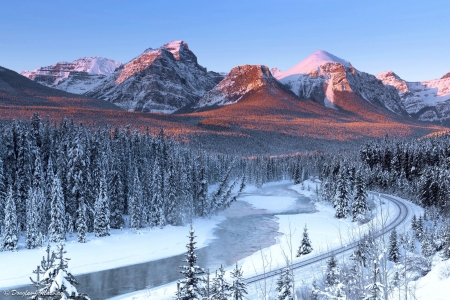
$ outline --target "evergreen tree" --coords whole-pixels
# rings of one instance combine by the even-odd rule
[[[297,257],[301,257],[299,256],[304,255],[311,253],[313,249],[310,241],[308,235],[306,224],[305,225],[305,226],[303,234],[303,238],[301,242],[301,244],[298,250]]]
[[[4,228],[3,224],[5,216],[5,206],[7,194],[6,184],[6,180],[4,175],[4,171],[3,161],[1,157],[0,158],[0,228]]]
[[[130,228],[139,229],[141,226],[141,207],[140,203],[142,198],[142,188],[137,169],[135,171],[132,189],[129,201],[128,210],[130,218],[130,222],[129,226]]]
[[[397,234],[395,228],[391,231],[390,235],[389,240],[388,259],[393,262],[395,263],[399,262],[400,256],[399,246],[397,240]]]
[[[51,191],[51,208],[50,215],[51,219],[48,231],[49,241],[54,242],[60,242],[65,240],[65,217],[64,202],[62,188],[60,179],[56,176],[54,176]]]
[[[106,177],[104,173],[100,180],[99,193],[97,199],[95,203],[95,209],[94,230],[95,236],[99,237],[106,236],[110,236],[110,218],[109,201],[107,193]]]
[[[334,255],[333,254],[327,262],[327,266],[325,284],[328,288],[329,287],[339,284],[339,271],[337,267],[337,263]]]
[[[109,190],[110,208],[110,224],[111,228],[119,229],[124,226],[124,221],[123,217],[125,206],[124,208],[125,200],[124,189],[124,185],[119,168],[120,162],[115,160],[119,160],[116,155],[113,162],[112,160],[112,167],[108,183]]]
[[[203,269],[196,265],[197,260],[197,256],[195,252],[196,247],[195,246],[196,242],[194,242],[195,237],[194,235],[194,231],[191,224],[188,239],[189,237],[189,243],[186,245],[187,249],[186,259],[183,261],[188,264],[184,266],[180,266],[181,270],[180,272],[186,277],[180,281],[180,296],[179,294],[181,300],[199,300],[203,298],[200,293],[199,280],[198,274],[199,275],[204,273]]]
[[[418,240],[421,241],[424,235],[424,223],[422,215],[420,215],[417,221],[416,226],[415,235]]]
[[[294,299],[293,292],[293,284],[292,279],[291,272],[290,268],[286,267],[280,274],[280,276],[277,282],[277,287],[276,289],[278,293],[276,299],[279,300],[292,300]]]
[[[352,217],[353,221],[356,221],[363,220],[368,209],[367,200],[367,196],[365,184],[361,176],[360,172],[357,172],[355,180],[354,195],[355,195],[353,200],[352,207]]]
[[[68,258],[64,258],[65,251],[64,250],[64,245],[58,245],[58,254],[54,255],[55,258],[59,260],[59,264],[50,266],[45,272],[43,278],[39,283],[44,287],[39,290],[40,295],[41,294],[51,295],[49,294],[58,295],[51,299],[62,299],[85,300],[90,300],[87,294],[82,294],[77,291],[75,285],[79,285],[74,276],[69,272],[68,267]],[[38,297],[33,299],[39,299]]]
[[[231,293],[232,298],[235,300],[244,300],[244,298],[247,293],[247,285],[244,281],[242,269],[238,267],[237,262],[235,269],[230,273],[231,277],[233,280],[232,286],[230,287]]]
[[[36,194],[36,190],[30,187],[29,196],[27,202],[27,209],[26,232],[26,248],[31,249],[36,248],[40,243],[39,238],[38,223],[39,225],[38,212]]]
[[[294,166],[294,184],[296,185],[301,183],[301,174],[300,167],[299,163],[296,163]]]
[[[2,245],[1,249],[10,251],[14,251],[17,249],[18,237],[18,224],[16,212],[16,206],[13,197],[12,186],[9,186],[6,201],[5,209],[4,213],[5,217],[4,222],[4,232],[2,232],[3,236]]]
[[[225,272],[222,265],[221,265],[218,271],[216,271],[216,275],[213,281],[211,292],[212,299],[217,300],[227,300],[231,294],[231,287],[229,283],[225,280]]]
[[[424,257],[429,258],[436,253],[433,241],[433,235],[428,232],[426,232],[423,237],[422,239],[421,248],[421,252]]]
[[[312,287],[310,297],[311,300],[319,300],[319,297],[320,291],[317,285],[317,281],[315,279],[312,284]]]
[[[76,222],[78,242],[83,243],[87,242],[86,241],[87,224],[86,223],[86,206],[83,200],[84,199],[81,199],[78,210],[77,211],[77,215],[78,217]]]
[[[349,212],[349,197],[348,184],[344,176],[343,172],[339,172],[336,184],[336,191],[334,199],[334,206],[336,210],[335,218],[345,218],[348,216]]]

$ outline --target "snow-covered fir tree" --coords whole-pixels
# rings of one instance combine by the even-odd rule
[[[400,256],[400,252],[398,242],[397,233],[395,229],[395,227],[391,232],[389,237],[389,241],[388,258],[391,261],[395,263],[399,262]]]
[[[237,262],[235,268],[233,271],[232,270],[230,275],[233,281],[230,288],[232,299],[237,300],[244,300],[244,298],[247,293],[247,285],[244,280],[242,268],[239,268]]]
[[[354,187],[354,196],[352,204],[352,220],[355,221],[362,221],[365,217],[366,214],[368,210],[367,198],[367,194],[364,180],[361,177],[361,176],[360,172],[357,172],[356,175]]]
[[[313,249],[311,245],[311,242],[308,235],[307,228],[306,223],[303,234],[303,237],[297,253],[297,257],[301,257],[299,256],[304,255],[311,253],[313,250]]]
[[[141,182],[139,178],[138,170],[135,168],[133,184],[131,192],[129,199],[128,211],[130,220],[129,227],[135,229],[139,229],[141,226],[141,200],[143,195],[142,190]]]
[[[293,290],[293,283],[291,271],[289,267],[286,267],[280,274],[280,276],[277,281],[277,285],[276,289],[278,293],[277,294],[276,300],[292,300],[294,299]]]
[[[9,186],[7,195],[5,208],[4,215],[4,232],[2,232],[2,250],[13,251],[17,250],[18,238],[18,224],[16,212],[16,206],[14,201],[13,196],[12,186]]]
[[[196,247],[195,246],[196,242],[194,240],[196,236],[193,234],[195,233],[191,225],[188,238],[189,238],[189,243],[186,245],[187,249],[186,257],[184,261],[187,264],[179,267],[181,268],[180,273],[184,275],[184,279],[180,280],[180,287],[179,294],[177,299],[186,300],[201,300],[202,296],[200,290],[200,279],[199,275],[204,273],[203,269],[196,265],[197,261],[197,256],[195,252]]]
[[[77,212],[77,219],[76,223],[77,229],[77,234],[78,242],[83,243],[87,242],[86,241],[87,226],[86,221],[86,204],[85,204],[83,199],[81,199]]]
[[[65,240],[65,236],[66,232],[65,227],[65,214],[63,194],[60,180],[58,176],[54,176],[53,181],[51,189],[50,217],[51,217],[48,232],[49,241],[54,242],[60,242]]]
[[[36,192],[38,191],[33,188],[30,188],[29,195],[27,201],[27,205],[26,210],[27,208],[26,231],[26,246],[29,250],[35,248],[40,245],[38,225],[39,225],[38,209]]]
[[[0,156],[0,228],[2,228],[3,227],[5,207],[7,192],[6,183],[6,179],[4,175],[4,167],[2,158]],[[1,231],[0,233],[0,240],[1,238]]]
[[[231,295],[231,285],[226,281],[225,276],[225,272],[222,265],[221,265],[219,269],[220,270],[217,270],[212,284],[210,294],[212,299],[217,300],[228,300]]]
[[[110,218],[109,201],[107,191],[106,176],[104,173],[101,177],[100,182],[99,191],[97,199],[95,203],[95,210],[94,229],[94,233],[96,237],[109,236],[110,234]]]
[[[336,190],[334,198],[334,207],[336,210],[335,217],[338,218],[345,218],[348,216],[349,212],[349,206],[350,194],[348,188],[348,183],[345,177],[344,172],[340,172],[337,179],[336,186]]]
[[[68,271],[68,259],[64,257],[65,252],[64,249],[64,245],[58,245],[58,251],[55,257],[60,262],[55,264],[48,267],[44,274],[42,280],[38,283],[43,286],[39,291],[39,294],[46,295],[53,295],[51,299],[59,299],[64,300],[68,299],[79,300],[90,300],[87,294],[79,293],[75,285],[79,284],[76,280],[74,276]]]

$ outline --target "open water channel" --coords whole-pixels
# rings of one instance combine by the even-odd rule
[[[221,213],[226,219],[218,225],[214,232],[216,239],[210,241],[209,245],[196,251],[198,258],[198,265],[213,272],[222,265],[226,267],[233,265],[239,260],[248,256],[259,250],[275,244],[275,239],[279,234],[275,214],[262,209],[256,209],[244,201],[236,201],[231,207]],[[183,264],[184,254],[161,259],[97,272],[78,275],[75,276],[80,285],[78,289],[89,294],[91,300],[104,299],[166,284],[183,277],[179,272],[179,266]],[[309,199],[287,188],[290,184],[279,184],[261,188],[248,195],[255,196],[290,196],[296,198],[295,205],[287,210],[276,214],[287,214],[310,213],[315,210]],[[20,291],[34,291],[33,286],[23,286],[15,288]],[[0,299],[11,300],[18,297],[6,296],[1,292]],[[242,197],[247,196],[243,193]]]

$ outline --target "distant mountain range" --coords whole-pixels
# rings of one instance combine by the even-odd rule
[[[237,66],[228,73],[209,72],[197,63],[197,58],[185,41],[174,41],[155,49],[149,48],[140,55],[123,65],[116,61],[100,57],[82,58],[70,63],[62,62],[32,71],[24,71],[20,74],[46,86],[111,102],[124,109],[134,111],[171,113],[192,111],[211,106],[215,107],[238,102],[242,95],[259,84],[258,79],[248,77],[244,80],[235,80],[247,74],[248,66]],[[269,69],[265,67],[263,71],[266,80],[277,80],[301,99],[310,99],[328,108],[361,114],[361,99],[378,109],[400,116],[408,116],[422,121],[445,122],[450,119],[450,73],[440,79],[421,82],[406,82],[390,71],[381,73],[376,76],[357,70],[350,62],[320,49],[285,72],[275,68]]]
[[[98,123],[124,126],[130,124],[141,130],[165,128],[168,132],[209,150],[229,153],[231,146],[234,151],[259,154],[289,153],[306,150],[329,149],[328,141],[346,148],[355,141],[367,138],[390,136],[417,136],[445,129],[435,123],[450,124],[449,91],[450,74],[436,80],[419,83],[405,82],[392,72],[386,72],[375,76],[358,70],[348,61],[335,56],[325,51],[318,51],[285,72],[262,65],[244,65],[235,67],[227,73],[212,72],[198,64],[197,58],[184,41],[174,41],[155,49],[148,49],[128,63],[122,64],[113,60],[97,57],[80,59],[70,63],[64,62],[30,72],[25,71],[20,75],[8,69],[0,68],[0,119],[29,118],[34,111],[57,120],[64,116],[89,124]]]

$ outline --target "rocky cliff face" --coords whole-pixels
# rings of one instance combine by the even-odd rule
[[[246,94],[263,86],[273,90],[279,89],[280,87],[278,82],[272,75],[267,66],[259,65],[244,65],[242,66],[238,66],[233,68],[225,79],[224,79],[210,91],[205,94],[195,106],[195,108],[210,106],[220,106],[232,104],[237,102]]]
[[[324,51],[318,51],[286,72],[282,72],[277,75],[277,79],[288,87],[297,95],[302,98],[311,99],[319,103],[328,107],[337,109],[341,108],[345,109],[345,103],[340,102],[338,108],[337,104],[337,95],[341,92],[351,93],[368,102],[379,109],[386,109],[398,115],[404,115],[405,111],[400,102],[399,96],[395,88],[385,85],[373,75],[356,70],[350,63]]]
[[[197,63],[197,58],[184,41],[174,41],[156,49],[148,49],[115,72],[111,77],[105,79],[101,84],[85,94],[111,102],[125,109],[134,111],[157,112],[171,113],[185,106],[194,104],[208,91],[224,78],[219,73],[209,72]]]
[[[439,79],[421,82],[407,82],[391,71],[379,73],[376,77],[383,82],[386,86],[390,86],[395,88],[399,96],[402,105],[410,115],[422,121],[438,121],[442,122],[450,119],[450,73],[448,73]]]
[[[46,86],[77,94],[83,94],[96,86],[103,80],[109,76],[121,65],[120,62],[109,59],[98,57],[92,57],[88,58],[81,58],[72,62],[60,62],[54,65],[39,68],[31,72],[26,70],[20,74],[34,81]]]

